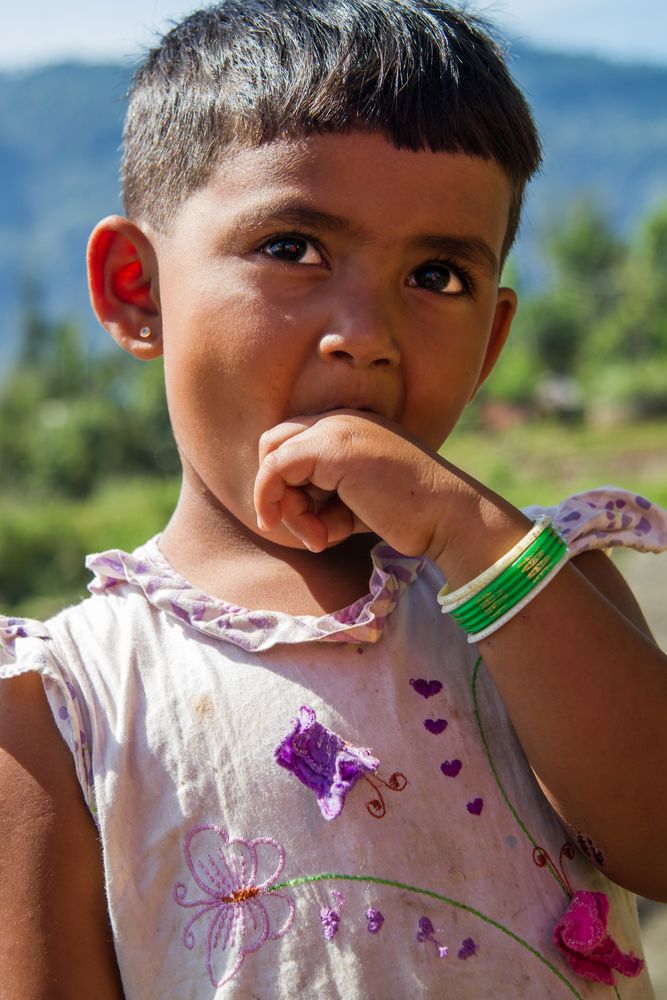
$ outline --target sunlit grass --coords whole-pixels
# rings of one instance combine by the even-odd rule
[[[553,504],[572,493],[611,483],[644,494],[667,507],[667,420],[609,428],[579,427],[566,428],[557,424],[524,425],[500,431],[455,432],[441,450],[444,457],[519,506],[532,503]]]

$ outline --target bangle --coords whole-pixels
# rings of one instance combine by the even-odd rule
[[[544,529],[545,523],[548,519],[546,515],[538,515],[530,531],[522,538],[505,554],[501,557],[491,566],[471,581],[449,594],[447,584],[438,592],[437,599],[443,613],[450,613],[459,607],[493,581],[525,551]]]
[[[563,550],[563,542],[548,524],[526,550],[494,581],[473,598],[451,613],[453,618],[468,632],[476,632],[479,628],[489,625],[512,607],[541,580],[561,555]]]
[[[541,516],[533,527],[508,553],[468,584],[451,594],[438,594],[443,613],[449,613],[468,635],[468,642],[476,642],[500,628],[532,600],[546,586],[568,559],[567,544],[547,517]]]
[[[569,558],[569,554],[566,550],[560,559],[542,579],[516,604],[497,620],[479,632],[467,635],[467,643],[472,644],[477,643],[492,634],[514,617],[528,604],[549,584]]]

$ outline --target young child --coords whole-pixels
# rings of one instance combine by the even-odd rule
[[[634,600],[603,550],[618,544],[656,550],[667,547],[667,516],[641,497],[608,487],[572,498],[552,510],[521,512],[436,453],[498,358],[510,329],[517,299],[498,279],[517,227],[524,186],[539,164],[539,143],[530,114],[495,45],[475,20],[435,0],[231,0],[183,20],[149,55],[135,77],[125,135],[124,184],[127,218],[109,216],[92,233],[89,255],[91,297],[99,320],[121,346],[143,361],[164,355],[168,404],[183,466],[181,499],[163,533],[132,554],[116,551],[90,556],[92,597],[45,624],[1,618],[1,719],[2,995],[11,998],[382,998],[651,997],[631,891],[665,899],[667,669]]]

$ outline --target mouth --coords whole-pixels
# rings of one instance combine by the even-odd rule
[[[350,411],[367,414],[378,417],[382,417],[389,419],[385,413],[380,409],[369,405],[346,402],[338,402],[331,405],[320,407],[310,415],[325,414],[338,411]]]

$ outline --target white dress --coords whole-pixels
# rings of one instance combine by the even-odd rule
[[[127,1000],[210,1000],[214,998],[412,998],[424,995],[479,1000],[483,998],[652,997],[646,971],[631,979],[617,973],[615,988],[577,976],[553,939],[553,929],[578,891],[605,892],[611,905],[607,931],[623,953],[642,954],[633,896],[608,881],[583,855],[598,850],[583,838],[576,852],[537,785],[485,666],[434,598],[443,581],[434,565],[376,546],[369,596],[344,611],[317,619],[243,610],[196,591],[168,565],[154,540],[132,554],[113,551],[88,559],[95,576],[91,597],[44,624],[0,617],[0,677],[36,670],[42,675],[56,722],[71,748],[82,791],[100,829],[111,922]],[[640,498],[609,488],[572,498],[552,512],[573,551],[624,544],[655,551],[667,547],[667,515]]]

